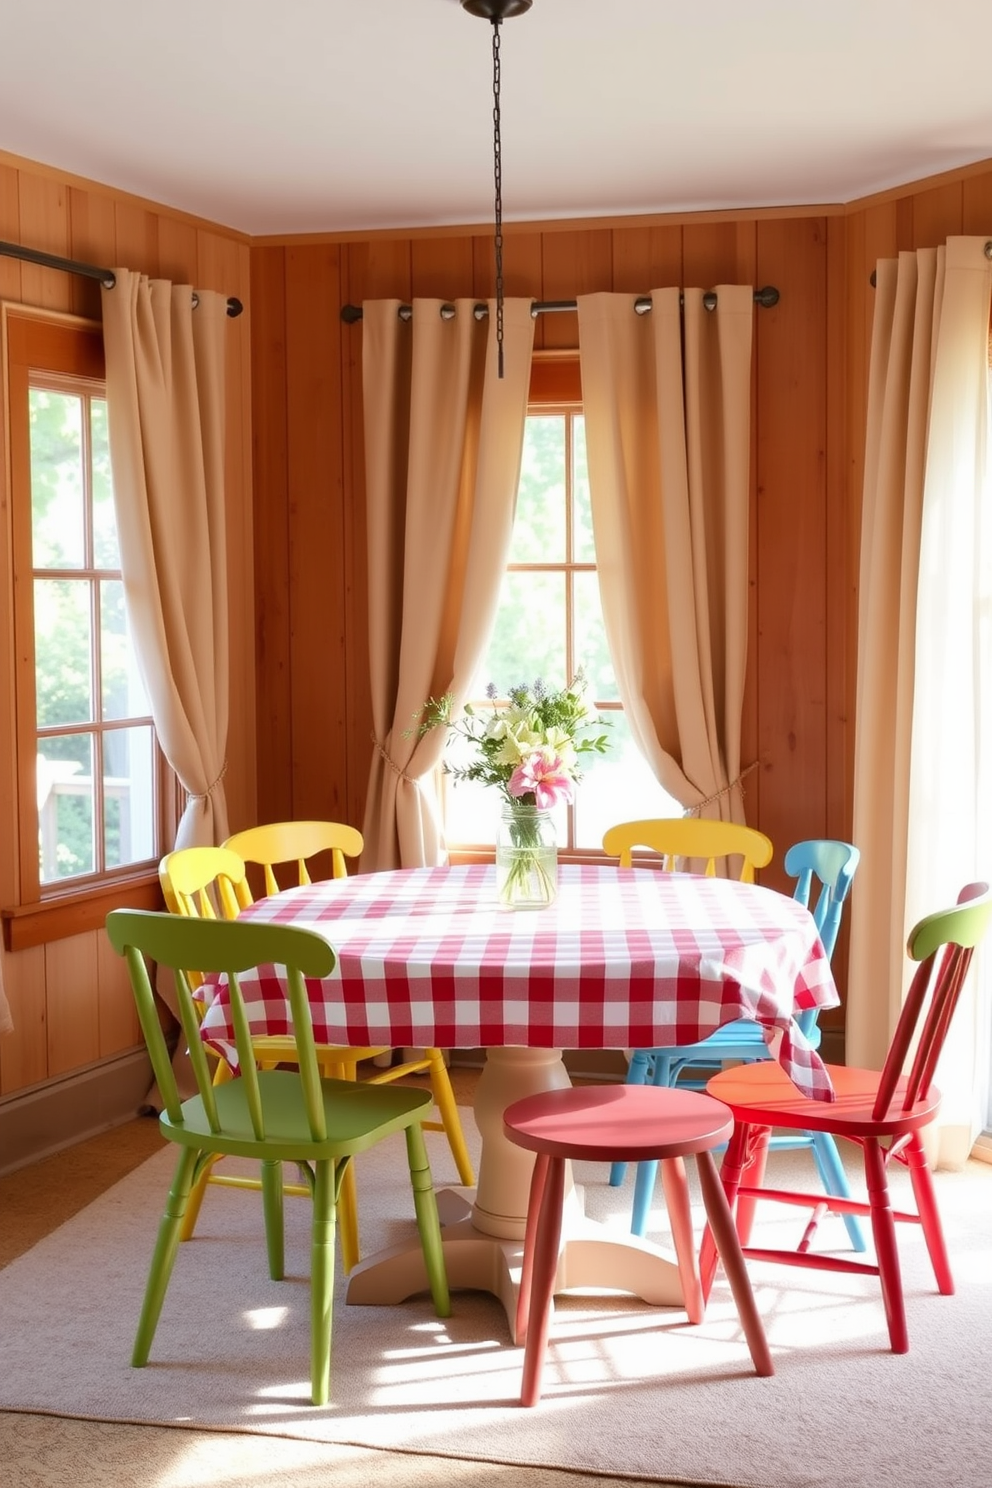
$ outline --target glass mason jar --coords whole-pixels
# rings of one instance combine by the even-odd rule
[[[495,856],[497,897],[500,907],[508,909],[540,909],[552,902],[557,895],[557,840],[551,813],[532,805],[504,802],[497,832]]]

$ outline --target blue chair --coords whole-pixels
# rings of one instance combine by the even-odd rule
[[[739,1019],[718,1029],[713,1035],[698,1043],[633,1052],[626,1082],[704,1089],[708,1076],[727,1061],[751,1063],[770,1057],[759,1025]],[[833,956],[843,909],[860,857],[859,849],[850,844],[823,838],[796,843],[785,855],[784,868],[796,881],[793,898],[809,908],[815,881],[820,887],[812,911],[827,957]],[[850,1197],[849,1187],[834,1139],[827,1133],[796,1132],[771,1137],[770,1149],[811,1148],[823,1189],[834,1196]],[[631,1224],[632,1233],[644,1236],[656,1181],[657,1164],[647,1161],[637,1164]],[[816,1009],[802,1012],[796,1021],[814,1049],[821,1042]],[[854,1215],[843,1216],[852,1247],[858,1252],[867,1249],[860,1225]],[[626,1164],[613,1163],[609,1183],[616,1187],[623,1181]],[[746,1228],[749,1216],[745,1211],[740,1220]]]

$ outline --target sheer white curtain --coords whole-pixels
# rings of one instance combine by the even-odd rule
[[[854,836],[863,856],[853,900],[847,1055],[849,1063],[879,1067],[909,982],[906,935],[920,916],[951,904],[966,881],[992,878],[992,490],[988,470],[989,338],[992,269],[983,238],[955,238],[939,249],[917,251],[877,265],[863,521]],[[936,1079],[945,1097],[930,1156],[952,1167],[965,1160],[980,1126],[989,1061],[988,997],[980,995],[990,957],[979,952]]]

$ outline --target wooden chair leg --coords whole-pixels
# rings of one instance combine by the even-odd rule
[[[905,1158],[908,1167],[921,1224],[939,1292],[944,1295],[952,1295],[955,1289],[951,1266],[937,1204],[932,1175],[919,1134],[914,1133],[908,1145]]]
[[[691,1206],[685,1168],[684,1158],[667,1158],[660,1163],[663,1188],[669,1217],[686,1313],[691,1323],[701,1323],[706,1312],[696,1257],[691,1215]]]
[[[908,1332],[896,1235],[896,1224],[893,1214],[884,1159],[878,1140],[871,1137],[863,1142],[865,1172],[870,1208],[870,1215],[881,1286],[892,1351],[896,1353],[907,1353],[909,1348]]]
[[[418,1123],[406,1127],[406,1147],[418,1230],[435,1311],[437,1317],[448,1317],[451,1313],[450,1297],[439,1216],[422,1126]]]
[[[532,1171],[527,1209],[520,1282],[518,1290],[515,1326],[516,1340],[519,1345],[525,1343],[528,1329],[533,1280],[534,1259],[539,1218],[543,1204],[543,1196],[547,1178],[549,1159],[548,1154],[538,1153]]]
[[[771,1129],[751,1127],[749,1132],[744,1169],[739,1181],[740,1186],[759,1188],[763,1186],[771,1135]],[[746,1247],[750,1241],[757,1201],[752,1195],[738,1195],[735,1211],[735,1221],[741,1245]]]
[[[754,1298],[733,1217],[722,1182],[711,1153],[705,1151],[697,1154],[697,1164],[709,1228],[712,1233],[726,1275],[732,1291],[756,1372],[763,1377],[773,1375],[774,1369],[763,1326]]]
[[[147,1363],[154,1336],[177,1253],[181,1225],[191,1186],[193,1172],[199,1153],[191,1148],[182,1147],[160,1225],[148,1277],[131,1358],[132,1366],[141,1367]]]
[[[744,1166],[750,1128],[739,1123],[735,1128],[725,1154],[719,1174],[722,1188],[731,1211],[733,1214]],[[704,1230],[700,1251],[699,1268],[704,1299],[708,1299],[712,1288],[719,1259],[719,1253],[711,1227],[708,1223]]]
[[[281,1161],[264,1160],[261,1164],[261,1184],[267,1253],[270,1277],[274,1280],[281,1280],[284,1276],[284,1217],[282,1165]]]
[[[531,1280],[531,1297],[525,1347],[520,1401],[523,1406],[535,1406],[540,1399],[542,1370],[548,1342],[553,1305],[554,1288],[558,1268],[565,1185],[565,1161],[560,1158],[549,1158],[547,1173],[543,1183],[543,1194],[533,1247],[533,1270]]]
[[[311,1392],[313,1405],[325,1405],[329,1399],[336,1214],[333,1163],[329,1160],[316,1162],[311,1238]]]
[[[342,1177],[339,1193],[337,1214],[341,1248],[342,1266],[347,1275],[360,1260],[360,1248],[358,1226],[358,1204],[356,1175],[354,1161],[349,1161]]]
[[[461,1183],[467,1187],[475,1184],[475,1174],[465,1140],[449,1075],[440,1049],[432,1049],[427,1052],[430,1063],[429,1072],[433,1096],[454,1159]]]

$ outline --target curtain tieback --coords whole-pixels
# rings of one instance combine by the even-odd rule
[[[205,801],[209,799],[213,793],[223,780],[226,774],[229,762],[225,759],[218,775],[214,781],[210,784],[205,792],[197,793],[186,791],[187,804],[197,801]]]
[[[685,815],[692,816],[697,816],[703,808],[729,795],[735,788],[739,787],[743,795],[743,779],[759,767],[757,759],[744,768],[736,778],[726,786],[715,792],[687,810]]]
[[[405,771],[396,764],[384,746],[378,739],[373,732],[370,737],[382,759],[398,778],[412,785],[416,785],[416,781],[407,775]]]

